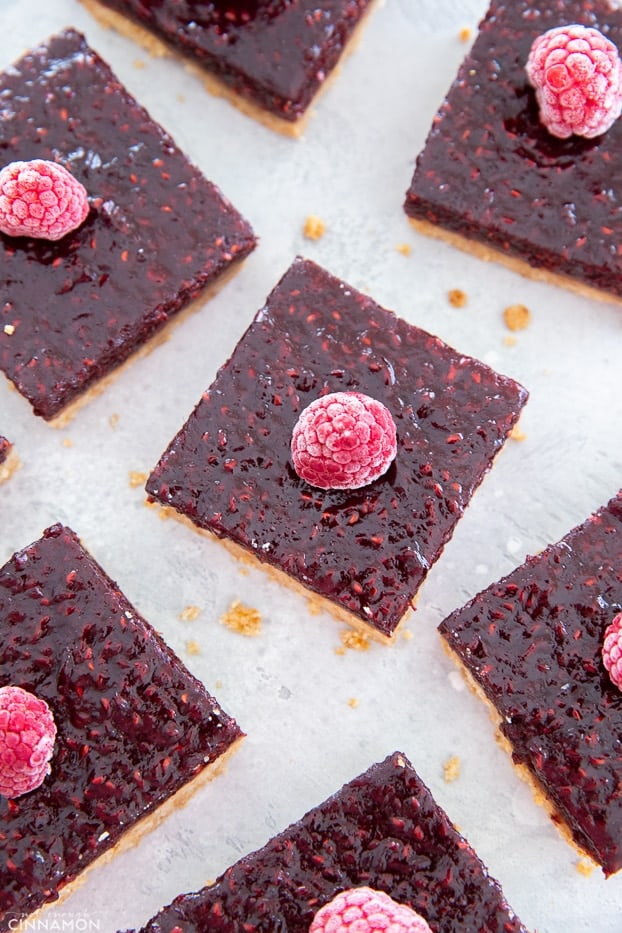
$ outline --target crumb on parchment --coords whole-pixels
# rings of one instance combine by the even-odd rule
[[[194,621],[199,615],[201,611],[200,607],[196,605],[187,605],[179,614],[179,619],[183,621]]]
[[[315,215],[309,215],[306,219],[303,229],[303,234],[307,239],[318,240],[324,235],[326,228],[325,222],[319,217]]]
[[[516,331],[526,329],[530,324],[531,314],[528,308],[522,304],[514,304],[505,308],[503,312],[503,317],[506,327],[512,331]]]
[[[589,877],[593,873],[594,869],[594,865],[589,858],[582,858],[577,860],[575,864],[576,870],[585,877]]]
[[[188,640],[186,643],[186,652],[190,655],[198,655],[202,652],[199,643],[195,640]]]
[[[368,637],[365,633],[352,629],[345,629],[340,634],[342,645],[335,650],[339,654],[344,654],[347,649],[359,651],[367,651],[371,645]]]
[[[396,246],[396,250],[400,253],[405,256],[409,256],[411,254],[412,248],[410,244],[406,243],[401,243]]]
[[[461,289],[456,288],[450,290],[448,293],[448,298],[449,302],[453,307],[460,308],[464,307],[467,303],[468,299],[467,294]]]
[[[247,606],[238,600],[234,600],[231,604],[228,610],[221,616],[220,621],[230,629],[240,634],[247,636],[257,636],[261,630],[261,614],[257,609]]]
[[[450,783],[454,781],[459,777],[461,764],[460,759],[456,754],[445,761],[443,765],[443,774],[445,782]]]
[[[136,488],[140,486],[144,486],[147,480],[147,473],[133,470],[129,472],[129,484],[131,488]]]
[[[509,438],[515,441],[520,442],[524,441],[528,436],[520,429],[519,425],[515,425],[510,432]]]
[[[459,36],[460,41],[465,42],[469,41],[472,35],[472,31],[469,26],[465,26],[460,29]]]
[[[354,709],[358,707],[360,702],[358,698],[354,697],[352,697],[348,699],[348,706]]]

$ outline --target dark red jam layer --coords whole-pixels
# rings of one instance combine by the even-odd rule
[[[403,754],[396,753],[375,765],[272,840],[264,848],[244,858],[227,870],[216,882],[197,893],[180,896],[147,924],[140,933],[245,933],[306,933],[317,910],[344,889],[366,885],[389,893],[396,901],[409,905],[426,918],[433,929],[447,933],[482,931],[489,933],[526,933],[523,925],[508,906],[501,889],[463,837],[459,835]]]
[[[164,132],[124,89],[109,68],[76,31],[68,30],[28,54],[0,77],[0,163],[37,158],[60,161],[86,186],[92,210],[82,227],[57,242],[0,236],[0,325],[12,324],[10,335],[0,326],[0,367],[32,405],[36,413],[49,420],[99,378],[117,366],[226,269],[251,251],[256,242],[248,224],[186,158]]]
[[[442,624],[439,630],[499,713],[501,730],[512,745],[514,760],[529,769],[554,807],[557,822],[565,824],[578,846],[588,852],[608,876],[622,868],[622,693],[612,684],[601,659],[603,632],[622,606],[622,491],[610,503],[555,545],[550,547],[477,596],[466,607],[453,613]]]
[[[98,0],[103,4],[125,14],[183,52],[240,94],[281,119],[294,122],[304,114],[315,95],[339,60],[354,29],[372,0],[228,0],[197,2],[193,0],[161,0],[147,5],[143,0]]]
[[[619,245],[622,240],[622,121],[618,120],[606,134],[591,141],[574,136],[566,140],[556,139],[540,124],[535,96],[523,70],[533,39],[549,28],[575,23],[598,28],[622,50],[622,10],[612,10],[607,0],[513,0],[506,2],[493,0],[473,47],[441,107],[415,169],[404,207],[408,215],[496,248],[537,268],[566,275],[622,298]]]
[[[522,387],[395,316],[310,261],[297,259],[284,276],[154,470],[147,483],[148,493],[217,535],[228,538],[387,636],[391,636],[451,533],[518,416],[528,394]],[[397,424],[398,455],[385,475],[362,490],[323,490],[313,488],[295,474],[290,457],[291,433],[301,410],[322,393],[340,390],[359,390],[385,403]]]
[[[0,465],[5,462],[11,450],[12,446],[11,442],[4,436],[0,435]]]
[[[45,698],[53,712],[58,732],[50,773],[40,788],[12,801],[0,796],[0,931],[15,929],[17,921],[58,896],[58,891],[103,852],[115,844],[127,829],[162,803],[219,756],[242,734],[237,726],[135,610],[102,569],[83,549],[73,531],[57,524],[45,531],[41,539],[17,554],[0,570],[0,685],[14,684]]]

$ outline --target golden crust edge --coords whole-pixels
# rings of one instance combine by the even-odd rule
[[[0,484],[7,481],[21,465],[20,459],[16,452],[14,447],[12,445],[5,460],[0,465]]]
[[[359,46],[365,26],[373,9],[381,5],[385,0],[373,0],[365,10],[342,51],[339,61],[317,91],[306,111],[295,121],[288,121],[273,114],[237,93],[217,77],[195,63],[147,29],[114,10],[104,6],[97,0],[79,0],[102,26],[113,29],[122,35],[136,42],[145,52],[156,58],[169,57],[181,61],[190,72],[197,77],[212,96],[223,98],[240,112],[267,128],[282,135],[297,139],[301,138],[313,115],[316,103],[336,79],[342,63]]]
[[[603,290],[579,282],[566,275],[531,266],[525,261],[508,255],[496,248],[468,238],[460,234],[445,229],[429,221],[408,217],[409,222],[414,229],[428,237],[446,242],[451,246],[487,262],[496,262],[525,278],[562,288],[585,298],[622,306],[622,299]]]
[[[132,827],[127,830],[114,846],[104,852],[81,871],[79,875],[60,889],[58,899],[47,903],[22,919],[11,928],[17,932],[38,929],[46,913],[61,906],[80,888],[96,869],[107,864],[120,855],[135,847],[147,836],[164,822],[176,810],[185,807],[197,791],[224,772],[231,756],[236,752],[245,736],[240,734],[219,757],[205,766],[197,775],[184,785],[173,795],[164,801],[153,811],[140,818]]]
[[[194,523],[191,519],[175,510],[172,506],[164,505],[156,501],[148,501],[148,505],[156,505],[164,518],[172,517],[192,530],[221,545],[235,558],[242,563],[259,568],[276,582],[301,596],[306,600],[311,615],[325,612],[376,643],[390,646],[395,644],[399,632],[411,613],[411,609],[407,610],[401,618],[391,636],[386,636],[347,610],[334,604],[326,598],[313,592],[281,570],[261,560],[241,545],[227,538],[218,535]]]
[[[551,822],[561,836],[580,857],[588,860],[590,864],[600,868],[601,866],[587,850],[582,848],[572,835],[570,828],[560,812],[556,809],[554,804],[536,777],[526,765],[512,761],[513,748],[509,740],[501,731],[501,718],[499,712],[448,641],[445,637],[441,635],[441,642],[446,653],[457,666],[468,688],[485,706],[495,729],[495,739],[500,748],[509,756],[515,771],[524,783],[530,788],[535,804],[544,809]]]
[[[129,367],[152,352],[155,348],[167,342],[174,330],[188,318],[202,308],[204,304],[212,300],[241,269],[248,257],[245,257],[230,264],[228,268],[204,288],[199,295],[180,311],[167,320],[165,324],[138,347],[121,363],[92,384],[79,396],[67,404],[57,415],[50,419],[43,419],[51,428],[64,429],[82,408],[104,393],[111,384]],[[10,378],[6,377],[10,387],[19,391]]]

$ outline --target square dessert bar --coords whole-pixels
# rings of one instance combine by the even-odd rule
[[[519,416],[528,394],[521,386],[403,320],[308,260],[297,258],[281,280],[149,477],[146,488],[151,498],[172,507],[200,527],[256,557],[283,580],[297,585],[339,617],[382,639],[392,636],[495,456]],[[360,489],[317,489],[298,477],[292,465],[290,447],[292,431],[302,410],[319,396],[341,390],[362,392],[387,406],[397,426],[397,456],[383,477]]]
[[[573,844],[601,866],[607,876],[622,868],[622,693],[610,679],[601,656],[603,633],[622,606],[622,492],[559,542],[527,561],[504,579],[478,594],[467,606],[454,612],[440,626],[441,635],[479,693],[488,701],[499,724],[500,737],[511,752],[514,763],[537,790],[537,799],[547,804],[553,819]]]
[[[361,27],[375,0],[254,0],[232,3],[227,0],[201,0],[181,4],[175,0],[161,0],[156,4],[146,4],[140,0],[81,0],[100,20],[135,38],[152,53],[165,54],[172,47],[183,54],[190,63],[197,65],[208,89],[231,100],[237,107],[271,128],[290,135],[301,134],[310,106],[348,48],[354,44],[355,34]]]
[[[427,920],[433,930],[448,933],[483,930],[489,933],[525,933],[525,928],[508,905],[499,884],[490,875],[467,841],[459,834],[404,755],[396,752],[365,772],[254,853],[239,860],[214,883],[196,893],[179,896],[144,927],[140,933],[199,933],[241,933],[250,929],[256,933],[307,933],[315,913],[341,891],[362,886],[386,892],[397,902],[408,905]]]
[[[515,0],[511,3],[493,0],[473,45],[435,119],[424,148],[418,158],[404,208],[416,227],[433,236],[440,236],[487,259],[498,259],[530,276],[552,280],[588,295],[622,299],[622,283],[619,245],[622,238],[622,219],[616,194],[622,187],[622,121],[618,120],[609,131],[595,139],[554,137],[540,122],[535,94],[526,77],[525,66],[533,39],[550,28],[576,23],[601,30],[622,52],[622,12],[605,0],[540,0]]]
[[[49,421],[67,413],[67,406],[141,347],[175,315],[251,251],[256,243],[251,228],[219,191],[184,156],[167,133],[137,103],[79,33],[69,29],[31,51],[0,77],[1,100],[0,143],[3,164],[36,158],[60,162],[86,187],[91,211],[81,227],[56,242],[0,234],[0,368],[39,414]]]
[[[57,732],[50,773],[38,788],[12,799],[0,795],[0,930],[16,929],[17,923],[72,890],[84,870],[105,853],[109,856],[131,843],[218,770],[242,734],[235,721],[226,715],[81,545],[74,532],[59,524],[46,529],[41,539],[14,555],[0,571],[0,686],[18,686],[44,700],[52,710]]]

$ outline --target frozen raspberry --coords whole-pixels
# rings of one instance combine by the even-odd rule
[[[308,933],[432,933],[431,929],[426,921],[408,906],[397,904],[388,894],[365,887],[347,889],[318,911],[313,920]]]
[[[574,134],[589,138],[600,135],[608,130],[619,116],[622,109],[622,67],[616,46],[596,29],[577,25],[553,28],[540,36],[533,42],[526,66],[527,76],[535,89],[540,111],[540,119],[550,133],[560,138],[566,138]]]
[[[613,683],[622,691],[622,611],[616,615],[611,623],[605,631],[602,650],[603,662]]]
[[[87,217],[89,210],[86,188],[60,164],[37,159],[29,162],[17,161],[9,164],[0,171],[0,231],[10,236],[26,236],[50,240],[58,240],[81,225]]]
[[[396,429],[392,416],[386,407],[376,400],[358,392],[337,392],[320,397],[308,405],[301,413],[292,435],[291,450],[295,470],[300,477],[314,486],[324,489],[355,489],[370,483],[386,472],[397,452]]]
[[[29,792],[39,786],[50,771],[49,762],[52,755],[56,736],[56,729],[52,714],[46,702],[29,692],[14,686],[0,687],[0,795],[13,798]]]

